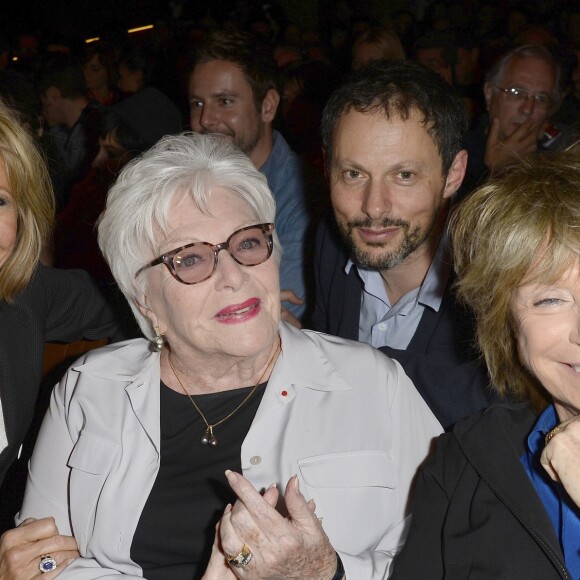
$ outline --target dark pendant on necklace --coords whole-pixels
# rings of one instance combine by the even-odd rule
[[[218,441],[216,437],[214,436],[212,426],[208,426],[205,433],[204,434],[201,439],[201,443],[204,445],[208,445],[211,447],[215,447],[218,445]]]

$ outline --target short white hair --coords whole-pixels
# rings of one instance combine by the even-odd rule
[[[554,102],[553,109],[560,103],[561,95],[561,66],[548,49],[540,45],[529,44],[519,46],[506,53],[486,74],[486,82],[493,86],[502,81],[504,72],[512,60],[516,58],[525,59],[537,59],[545,62],[553,69],[555,77],[555,82],[551,97]]]
[[[106,208],[100,218],[98,226],[98,243],[119,287],[128,301],[143,333],[150,339],[155,335],[149,320],[139,312],[136,303],[146,291],[147,275],[135,276],[136,272],[159,253],[161,241],[159,233],[167,235],[171,229],[168,217],[175,194],[189,194],[201,212],[208,213],[208,195],[213,188],[221,187],[237,195],[245,201],[255,216],[256,223],[273,223],[275,219],[275,202],[264,175],[257,170],[249,158],[226,138],[220,135],[204,135],[197,133],[185,133],[180,135],[165,137],[149,150],[129,163],[121,172],[108,194]],[[280,262],[281,247],[274,231],[274,257]]]

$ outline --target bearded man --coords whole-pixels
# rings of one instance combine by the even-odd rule
[[[487,389],[487,371],[476,362],[473,321],[470,313],[456,302],[452,289],[453,277],[447,246],[446,227],[452,200],[463,180],[467,162],[467,152],[461,147],[467,122],[464,107],[439,77],[419,64],[407,61],[392,61],[374,64],[355,74],[331,96],[323,114],[322,132],[335,219],[319,226],[315,254],[316,298],[313,322],[317,330],[369,343],[400,362],[444,427],[449,427],[460,418],[489,404],[494,399]]]

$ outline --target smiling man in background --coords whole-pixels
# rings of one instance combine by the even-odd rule
[[[241,33],[219,33],[213,34],[197,51],[189,82],[190,126],[194,132],[223,134],[248,155],[256,167],[265,175],[276,202],[276,216],[275,225],[283,250],[280,272],[281,288],[294,291],[281,294],[285,305],[295,317],[300,318],[305,311],[304,252],[308,218],[301,162],[278,131],[272,128],[280,100],[276,75],[276,64],[271,50]]]

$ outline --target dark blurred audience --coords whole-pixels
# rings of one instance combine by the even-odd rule
[[[179,133],[182,129],[182,119],[179,111],[169,98],[153,87],[147,87],[103,112],[99,128],[99,149],[91,164],[91,169],[85,178],[74,186],[66,206],[57,216],[54,243],[54,266],[61,268],[79,268],[87,270],[101,285],[112,283],[113,279],[99,249],[96,237],[96,223],[105,206],[106,194],[121,169],[136,156],[152,146],[165,135]]]
[[[109,43],[105,42],[94,44],[90,44],[86,49],[83,67],[84,75],[89,97],[103,105],[111,105],[117,102],[120,98],[119,90],[117,86],[118,78],[118,70],[119,50]]]
[[[84,178],[98,149],[97,129],[100,117],[99,103],[89,100],[82,67],[74,57],[56,53],[48,55],[42,64],[37,79],[37,91],[40,98],[42,118],[46,126],[43,136],[43,144],[46,151],[56,152],[56,165],[52,168],[51,175],[58,208],[62,208],[66,204],[71,189],[74,184]]]
[[[322,61],[309,60],[291,65],[284,70],[281,75],[283,88],[282,99],[282,131],[286,137],[292,149],[296,152],[322,175],[324,171],[320,125],[322,112],[329,97],[338,84],[338,78],[335,69]]]
[[[374,27],[365,31],[355,40],[352,50],[352,70],[356,70],[367,66],[372,62],[379,60],[405,60],[405,53],[402,44],[395,32],[386,29],[382,27]]]
[[[155,59],[152,50],[139,46],[134,48],[123,56],[119,62],[118,75],[118,87],[124,96],[128,96],[137,92],[146,86],[153,84],[156,67]]]

